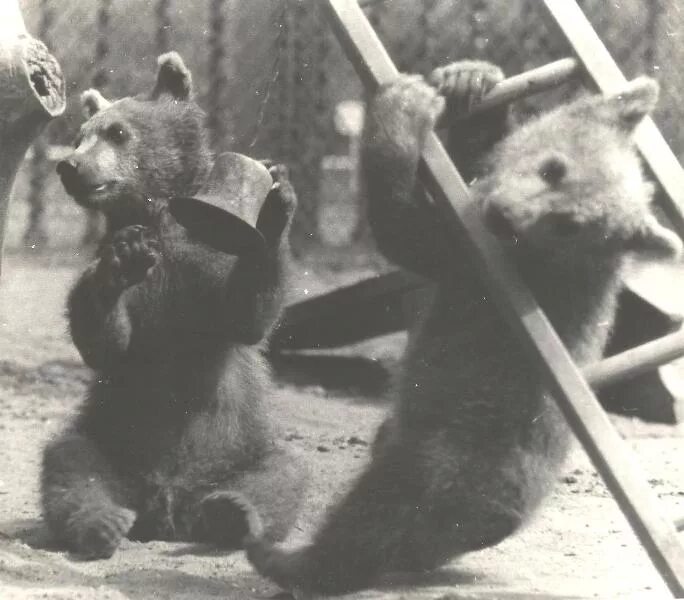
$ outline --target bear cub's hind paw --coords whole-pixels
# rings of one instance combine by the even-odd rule
[[[113,235],[111,241],[103,245],[100,250],[100,268],[107,279],[110,288],[119,289],[124,289],[142,281],[159,260],[159,246],[157,240],[153,237],[148,228],[141,225],[130,225],[119,230]]]
[[[136,518],[136,512],[122,507],[113,506],[104,508],[100,506],[96,509],[83,509],[73,516],[70,521],[70,528],[72,532],[73,541],[72,550],[79,558],[86,560],[102,559],[111,557],[123,538],[131,528]]]
[[[245,540],[261,535],[263,528],[256,510],[246,498],[238,492],[221,490],[209,494],[203,498],[200,504],[200,518],[201,526],[208,541],[223,547],[238,548],[244,547]]]

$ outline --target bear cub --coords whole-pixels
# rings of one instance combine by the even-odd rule
[[[267,414],[271,375],[261,353],[281,311],[283,281],[289,256],[288,232],[297,200],[280,166],[269,169],[252,159],[220,156],[214,161],[208,145],[203,113],[194,100],[190,73],[176,53],[159,56],[156,82],[151,93],[110,102],[92,89],[82,96],[88,119],[81,128],[72,154],[57,166],[65,189],[79,204],[103,211],[108,228],[94,261],[81,276],[68,298],[68,316],[73,342],[95,375],[82,407],[72,423],[45,448],[42,469],[42,503],[45,519],[54,536],[75,554],[91,559],[110,557],[125,535],[132,539],[192,540],[239,548],[245,527],[223,495],[228,491],[240,491],[264,513],[270,539],[283,539],[295,520],[307,477],[300,461],[280,446]],[[248,165],[257,179],[267,177],[263,196],[250,198],[255,225],[221,210],[211,236],[223,239],[220,250],[174,218],[174,198],[197,196],[211,179],[212,168],[225,171],[231,164]],[[210,194],[212,202],[227,210],[237,202],[228,191]]]
[[[378,575],[391,571],[431,570],[462,554],[497,544],[523,526],[548,494],[562,464],[571,437],[561,413],[549,393],[534,361],[523,351],[509,324],[502,318],[467,257],[461,255],[415,178],[425,137],[446,108],[451,152],[457,163],[470,155],[468,167],[476,174],[475,153],[497,137],[489,128],[506,126],[506,110],[462,122],[452,117],[452,109],[481,95],[504,76],[495,66],[468,62],[436,69],[427,84],[420,76],[404,76],[379,90],[370,103],[364,134],[363,165],[369,192],[371,221],[381,249],[394,260],[435,280],[435,296],[425,305],[421,323],[406,352],[392,412],[377,433],[370,463],[338,504],[332,507],[310,543],[292,550],[263,538],[257,509],[245,498],[235,498],[235,506],[242,506],[253,535],[246,541],[248,557],[257,570],[283,587],[328,593],[339,593],[369,586]],[[588,96],[562,106],[519,127],[495,146],[471,188],[471,206],[494,236],[498,237],[577,363],[583,366],[600,358],[614,319],[623,270],[633,254],[670,258],[682,252],[680,239],[658,223],[650,210],[653,186],[645,180],[631,137],[634,128],[655,106],[659,89],[652,79],[638,78],[610,97]]]

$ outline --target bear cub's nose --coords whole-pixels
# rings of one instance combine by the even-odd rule
[[[510,221],[504,215],[500,209],[490,204],[486,208],[484,216],[485,224],[489,231],[501,240],[515,241],[517,237],[516,231]]]
[[[81,183],[79,177],[77,165],[71,160],[67,159],[59,162],[56,167],[56,170],[67,193],[72,194],[80,188]]]
[[[62,160],[57,164],[56,169],[58,175],[62,178],[68,177],[72,177],[76,175],[77,169],[76,165],[70,160]]]

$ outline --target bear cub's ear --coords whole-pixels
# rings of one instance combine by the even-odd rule
[[[111,105],[111,102],[104,98],[100,92],[96,89],[88,89],[81,94],[81,100],[84,116],[88,119],[98,112],[105,109]]]
[[[677,259],[681,257],[683,249],[681,240],[676,234],[660,224],[654,216],[649,214],[643,220],[632,234],[627,244],[628,249],[640,254],[644,258],[648,258],[658,260]]]
[[[170,52],[159,56],[157,60],[158,68],[156,83],[151,95],[153,101],[163,94],[167,94],[178,100],[185,100],[189,99],[192,93],[192,78],[190,72],[177,52]]]
[[[641,76],[627,83],[621,91],[605,98],[599,111],[612,122],[616,122],[621,129],[630,132],[649,114],[653,111],[657,103],[659,94],[659,84],[654,80],[645,76]]]

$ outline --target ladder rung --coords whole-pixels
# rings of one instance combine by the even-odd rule
[[[616,355],[606,358],[599,362],[583,369],[583,374],[593,388],[600,388],[624,379],[635,377],[676,359],[684,355],[684,330],[681,330]]]
[[[496,85],[483,97],[481,101],[473,106],[470,111],[458,116],[462,118],[487,110],[544,91],[562,84],[577,76],[581,71],[581,66],[578,60],[574,58],[564,58],[510,77]]]

